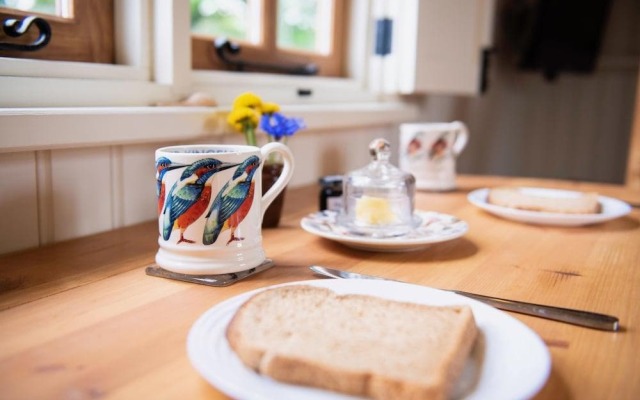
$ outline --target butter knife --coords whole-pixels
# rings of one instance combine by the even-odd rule
[[[492,297],[456,290],[444,290],[451,292],[480,301],[487,304],[500,309],[558,321],[601,330],[612,331],[618,331],[619,327],[619,319],[613,316],[586,311],[543,305]],[[309,267],[314,273],[325,276],[338,279],[363,279],[384,280],[402,282],[395,280],[381,277],[334,269],[314,265]]]

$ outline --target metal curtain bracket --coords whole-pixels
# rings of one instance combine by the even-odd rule
[[[10,18],[3,21],[2,28],[6,35],[12,37],[19,37],[27,33],[27,32],[33,24],[39,29],[39,36],[34,42],[26,44],[8,43],[0,42],[0,50],[36,51],[46,46],[51,39],[52,33],[49,23],[45,20],[39,17],[33,16],[28,16],[21,20],[14,18]]]
[[[229,58],[229,55],[237,55],[241,50],[240,45],[230,42],[227,38],[221,37],[215,39],[213,44],[217,55],[223,63],[232,67],[237,71],[243,71],[246,69],[253,69],[277,72],[295,75],[315,75],[319,72],[317,65],[312,63],[287,65],[260,63],[243,61],[237,58],[233,59]]]

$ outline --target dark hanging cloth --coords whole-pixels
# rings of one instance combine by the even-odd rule
[[[525,70],[540,70],[546,79],[553,80],[562,72],[570,72],[587,73],[592,72],[595,68],[610,7],[611,0],[538,0],[534,3],[529,2],[528,13],[528,24],[521,25],[521,29],[529,30],[522,33],[519,67]]]

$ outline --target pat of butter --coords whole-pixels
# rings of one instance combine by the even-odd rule
[[[391,208],[391,206],[388,200],[383,198],[367,196],[363,196],[357,200],[355,209],[356,213],[356,220],[359,222],[371,225],[380,225],[393,223],[397,222],[397,218]]]

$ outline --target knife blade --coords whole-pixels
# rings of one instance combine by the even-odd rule
[[[531,303],[488,296],[457,290],[453,290],[439,289],[442,290],[452,292],[487,304],[500,309],[553,320],[596,329],[610,331],[619,331],[619,321],[617,317],[599,313]],[[309,267],[314,273],[328,277],[339,279],[358,279],[381,280],[400,282],[401,281],[370,275],[340,270],[315,265]]]

